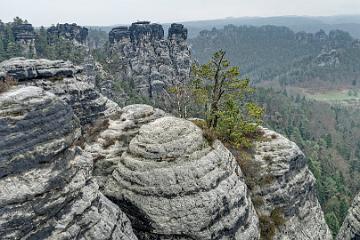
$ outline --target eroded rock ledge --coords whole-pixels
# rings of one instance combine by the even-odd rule
[[[119,208],[105,197],[98,189],[97,182],[92,180],[93,159],[90,154],[73,145],[76,140],[80,135],[80,125],[70,106],[53,94],[36,87],[20,87],[0,95],[0,137],[0,233],[1,239],[120,239],[135,240],[129,220]]]
[[[40,87],[55,94],[71,106],[77,116],[80,119],[81,127],[94,122],[101,117],[105,118],[109,118],[119,113],[120,107],[112,101],[97,92],[93,84],[89,83],[86,78],[82,73],[82,68],[73,65],[71,62],[58,60],[54,61],[45,59],[36,59],[14,58],[0,63],[0,82],[2,77],[9,76],[17,80],[19,85],[23,85],[27,86],[31,85]]]

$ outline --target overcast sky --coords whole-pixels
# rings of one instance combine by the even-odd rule
[[[138,20],[150,20],[154,22],[171,22],[192,20],[213,19],[229,17],[254,16],[304,15],[314,15],[318,16],[350,14],[360,14],[360,0],[0,0],[0,8],[1,10],[0,19],[7,22],[17,16],[27,19],[36,26],[44,25],[48,26],[54,23],[73,22],[83,25],[103,25],[126,24]]]

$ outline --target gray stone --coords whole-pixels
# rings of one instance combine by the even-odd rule
[[[147,105],[131,105],[122,109],[122,113],[120,117],[108,122],[108,126],[99,133],[97,138],[92,142],[88,142],[87,146],[85,147],[86,151],[90,152],[97,161],[95,162],[94,171],[94,175],[97,179],[100,186],[103,187],[105,180],[106,182],[107,177],[111,175],[114,169],[120,161],[122,155],[128,148],[130,141],[138,133],[141,126],[166,115],[162,110],[160,110]]]
[[[19,81],[23,81],[28,80],[45,78],[47,79],[52,78],[56,78],[73,77],[77,73],[81,72],[81,69],[74,66],[71,62],[67,61],[63,61],[59,60],[55,61],[44,59],[28,59],[20,57],[21,58],[13,58],[0,63],[0,70],[7,73],[10,76],[14,78]]]
[[[315,179],[313,175],[307,167],[306,158],[297,145],[276,132],[264,128],[264,141],[256,143],[254,160],[258,165],[256,174],[261,178],[269,179],[265,183],[257,185],[252,191],[252,198],[261,197],[264,203],[256,208],[259,215],[270,216],[271,212],[276,209],[281,209],[284,215],[285,225],[278,228],[274,239],[296,239],[300,240],[321,239],[332,239],[331,232],[326,224],[323,212],[316,196],[315,183]]]
[[[19,81],[18,85],[31,85],[40,87],[55,94],[71,106],[79,119],[82,126],[93,123],[94,122],[101,117],[104,118],[110,118],[119,113],[120,107],[112,101],[97,92],[94,85],[88,82],[86,76],[82,74],[82,68],[73,65],[71,62],[58,60],[54,61],[43,59],[36,59],[14,58],[0,63],[0,73],[2,70],[5,74],[14,78]]]
[[[36,87],[19,87],[8,92],[0,94],[0,133],[1,137],[0,158],[0,233],[1,239],[103,239],[136,240],[127,217],[121,212],[119,208],[100,193],[98,185],[92,178],[93,159],[89,153],[83,152],[79,147],[73,146],[80,134],[80,126],[72,110],[68,105],[53,94]]]
[[[57,39],[62,38],[67,40],[74,41],[80,44],[85,44],[88,34],[88,29],[84,27],[79,26],[75,23],[71,24],[66,23],[64,24],[58,24],[55,26],[50,27],[47,31],[48,33],[48,43],[53,44]]]
[[[358,195],[357,195],[353,201],[352,206],[349,208],[348,213],[339,231],[338,235],[336,239],[339,240],[355,240],[360,239],[360,194]]]
[[[139,239],[259,239],[258,220],[247,191],[240,168],[232,155],[218,140],[210,146],[203,137],[202,131],[191,122],[173,117],[163,117],[141,127],[138,134],[131,140],[128,151],[123,154],[117,166],[105,186],[105,193],[112,201],[118,204],[131,220],[133,228]]]
[[[22,51],[23,55],[31,55],[35,56],[36,54],[36,50],[35,46],[36,36],[33,26],[30,24],[14,24],[12,28],[13,34],[16,42],[22,47]]]
[[[114,28],[109,35],[109,40],[111,44],[108,61],[111,65],[112,58],[120,60],[115,78],[118,79],[133,89],[140,95],[150,100],[157,105],[164,103],[169,96],[167,91],[169,87],[184,83],[189,82],[191,61],[189,48],[186,42],[186,36],[187,30],[181,25],[177,24],[173,24],[169,31],[169,37],[164,40],[164,32],[162,26],[157,24],[151,24],[148,22],[138,22],[133,24],[130,28],[122,27]],[[153,79],[156,72],[157,79]]]

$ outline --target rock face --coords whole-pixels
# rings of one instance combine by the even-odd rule
[[[72,24],[64,23],[66,24],[58,24],[55,26],[50,27],[47,31],[49,39],[48,40],[50,44],[54,43],[57,39],[62,38],[64,39],[73,41],[80,44],[85,44],[88,34],[88,29],[84,27],[79,26],[74,23]]]
[[[173,24],[169,30],[169,35],[167,39],[164,39],[164,31],[161,25],[157,24],[151,24],[148,22],[137,22],[128,27],[118,27],[113,29],[109,34],[109,39],[111,46],[109,50],[110,54],[109,63],[111,64],[116,58],[118,68],[116,78],[121,80],[127,85],[129,89],[132,89],[146,98],[155,101],[160,101],[168,95],[166,91],[167,88],[188,81],[190,72],[190,52],[186,42],[187,34],[187,29],[179,24]]]
[[[360,238],[360,194],[355,197],[355,198],[352,204],[352,205],[348,211],[347,217],[345,219],[340,230],[339,231],[337,238],[337,240],[359,240]]]
[[[94,85],[86,81],[86,79],[82,74],[82,69],[73,65],[71,62],[59,61],[54,61],[43,59],[36,59],[14,58],[0,63],[0,72],[10,76],[18,80],[20,85],[32,85],[37,86],[54,93],[67,103],[74,109],[75,113],[80,120],[82,126],[92,123],[101,117],[111,118],[112,115],[116,115],[120,110],[119,106],[96,91]]]
[[[72,145],[80,135],[79,123],[70,106],[53,94],[36,87],[19,87],[8,92],[0,94],[0,233],[1,239],[116,239],[137,240],[131,229],[130,222],[117,206],[110,201],[99,191],[96,181],[92,180],[92,160],[91,155]]]
[[[122,109],[122,113],[119,118],[109,121],[106,129],[100,133],[97,139],[85,147],[86,151],[90,152],[97,161],[95,163],[94,170],[94,174],[96,177],[100,186],[103,187],[106,180],[112,173],[114,169],[121,160],[122,155],[127,149],[132,138],[138,134],[140,127],[143,125],[161,117],[165,116],[165,112],[147,105],[130,105]]]
[[[35,42],[36,37],[34,29],[32,25],[30,24],[15,24],[12,29],[14,36],[16,42],[20,44],[23,48],[23,54],[26,55],[32,55],[32,56],[36,55]]]
[[[211,147],[203,137],[202,131],[191,122],[173,117],[163,117],[142,126],[137,134],[130,142],[128,149],[122,156],[117,166],[105,186],[105,193],[113,202],[117,203],[130,218],[135,232],[139,239],[254,239],[259,238],[258,220],[247,191],[247,187],[242,178],[242,173],[232,154],[218,141],[214,142]]]
[[[233,154],[219,141],[210,142],[204,138],[202,130],[189,121],[169,116],[163,111],[147,105],[132,105],[123,108],[97,92],[93,82],[83,75],[83,70],[69,62],[16,58],[0,63],[0,82],[7,76],[17,79],[19,84],[0,94],[0,239],[67,239],[172,240],[259,239],[264,216],[270,218],[276,210],[284,220],[276,229],[274,239],[284,240],[291,239],[332,239],[316,196],[314,178],[307,167],[305,157],[296,145],[277,133],[264,129],[265,141],[257,142],[252,162],[256,164],[256,171],[259,181],[248,189],[247,175],[248,169],[237,163]],[[358,196],[341,230],[340,239],[358,239]],[[162,37],[158,27],[147,23],[137,23],[136,29],[129,39],[131,44],[144,44],[145,39]],[[158,41],[181,42],[186,31],[180,26],[173,24],[169,40],[149,40],[152,44]],[[132,36],[138,40],[133,43]]]
[[[257,143],[254,157],[254,161],[258,163],[257,172],[258,176],[268,180],[264,183],[254,188],[252,198],[262,198],[263,203],[256,207],[260,216],[269,216],[277,210],[281,211],[284,216],[284,225],[280,226],[273,239],[307,239],[332,239],[331,233],[326,224],[322,210],[316,196],[315,189],[315,180],[306,163],[306,158],[296,144],[283,137],[283,136],[267,129],[263,129],[265,133],[264,137],[268,140]]]

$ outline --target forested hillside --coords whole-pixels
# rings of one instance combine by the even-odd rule
[[[191,40],[192,48],[194,57],[202,63],[210,56],[212,52],[218,49],[222,49],[226,51],[231,61],[237,65],[241,66],[241,70],[243,74],[251,78],[253,82],[258,83],[272,81],[271,85],[294,85],[302,87],[320,87],[333,88],[341,86],[350,86],[358,77],[360,73],[360,45],[358,41],[351,37],[349,33],[338,30],[333,30],[328,33],[321,31],[314,34],[302,32],[296,33],[285,27],[267,26],[258,27],[244,26],[237,27],[232,25],[229,25],[220,30],[216,29],[209,31],[202,31],[198,37]]]

